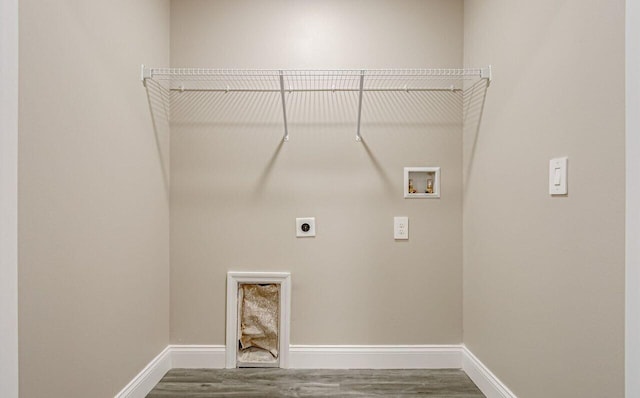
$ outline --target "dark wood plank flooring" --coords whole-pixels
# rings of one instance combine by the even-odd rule
[[[432,370],[335,370],[268,369],[176,369],[170,370],[149,394],[146,398],[254,397],[411,397],[466,398],[484,398],[484,396],[463,371],[455,369]]]

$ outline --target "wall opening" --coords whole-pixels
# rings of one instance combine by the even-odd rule
[[[247,367],[288,367],[289,337],[290,307],[290,273],[282,272],[273,273],[261,272],[229,272],[227,279],[226,368]]]
[[[238,312],[237,327],[238,349],[236,357],[237,367],[279,367],[279,343],[280,327],[279,322],[280,302],[280,284],[274,283],[266,284],[240,283],[238,290]]]

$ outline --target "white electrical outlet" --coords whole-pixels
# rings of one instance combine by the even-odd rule
[[[316,237],[315,218],[313,217],[307,217],[305,218],[296,218],[296,237]]]
[[[394,239],[399,240],[405,240],[409,239],[409,232],[408,217],[394,217]]]

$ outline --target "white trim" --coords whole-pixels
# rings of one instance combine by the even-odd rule
[[[144,398],[155,386],[161,379],[172,367],[172,359],[171,346],[168,346],[145,367],[139,374],[134,377],[132,381],[117,394],[116,393],[115,398]]]
[[[462,369],[488,398],[517,398],[490,370],[463,345],[291,345],[290,350],[290,367],[300,369]],[[201,368],[222,369],[226,367],[225,345],[169,345],[136,376],[115,398],[144,398],[171,368]]]
[[[462,368],[461,345],[342,345],[338,346],[328,345],[292,345],[290,349],[290,367],[300,369],[431,369]]]
[[[640,367],[640,52],[640,3],[636,0],[626,0],[626,27],[625,31],[626,43],[626,93],[625,97],[626,107],[626,211],[625,255],[626,269],[625,282],[626,286],[625,333],[625,396],[629,398],[640,397],[640,379],[637,372]]]
[[[226,368],[235,368],[237,356],[237,327],[238,323],[237,314],[238,283],[281,283],[280,300],[279,361],[279,368],[287,368],[289,363],[290,320],[291,286],[291,275],[287,272],[238,272],[230,271],[227,275],[226,342]]]
[[[18,15],[18,0],[0,0],[0,384],[3,397],[17,398],[19,389],[18,318],[18,252],[17,247],[18,215],[17,202],[18,184],[17,180],[18,154]]]
[[[172,362],[172,368],[203,368],[220,369],[225,368],[225,345],[171,345],[170,347]]]
[[[354,369],[358,368],[377,369],[431,369],[462,368],[462,353],[460,345],[291,345],[289,351],[289,368],[302,369]],[[174,368],[225,368],[225,346],[215,345],[183,346],[175,345],[171,347]]]
[[[462,368],[462,346],[458,345],[291,345],[289,351],[289,368],[302,369],[354,369],[358,368],[377,369],[445,369],[449,368],[458,369]],[[225,347],[220,345],[206,345],[188,346],[170,345],[173,368],[226,368],[225,353]]]
[[[462,345],[462,368],[465,372],[487,398],[517,398],[515,394],[512,392],[469,350],[466,346]]]

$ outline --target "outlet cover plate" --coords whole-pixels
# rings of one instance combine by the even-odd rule
[[[409,240],[409,222],[408,217],[394,217],[394,240]]]
[[[315,237],[316,235],[315,217],[304,217],[302,218],[296,218],[296,237]]]

